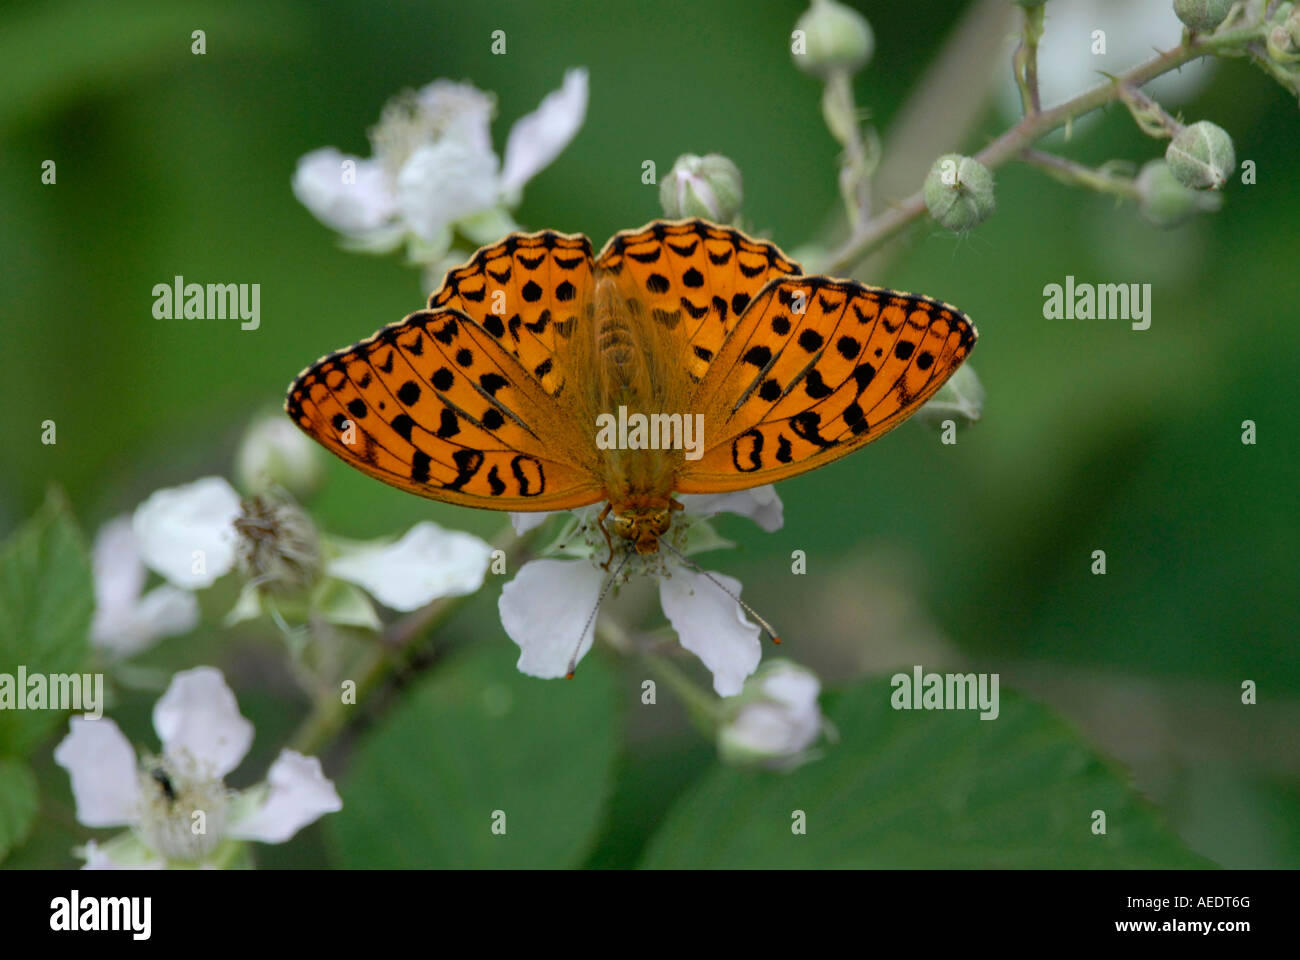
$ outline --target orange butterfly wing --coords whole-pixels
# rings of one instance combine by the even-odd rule
[[[655,221],[637,230],[619,232],[608,242],[595,262],[600,273],[615,276],[626,296],[637,301],[646,312],[648,320],[673,332],[691,384],[702,380],[725,339],[728,330],[762,288],[773,278],[801,274],[801,268],[772,244],[750,238],[741,231],[696,219],[677,221]],[[683,389],[680,394],[688,397],[690,389]]]
[[[450,272],[442,288],[430,297],[430,310],[418,311],[353,346],[324,357],[303,371],[289,388],[285,410],[302,429],[349,464],[386,483],[421,496],[467,506],[520,511],[570,509],[599,501],[604,490],[591,444],[575,440],[576,421],[567,418],[560,400],[563,365],[555,363],[556,354],[588,325],[581,311],[590,299],[592,264],[588,239],[546,231],[530,235],[516,234],[478,252],[467,266]]]
[[[705,452],[699,461],[685,461],[675,488],[684,494],[743,489],[796,475],[838,459],[885,434],[912,414],[941,387],[969,354],[978,336],[975,327],[965,315],[947,304],[929,298],[818,276],[776,280],[767,285],[728,331],[726,341],[692,400],[692,409],[705,413]]]

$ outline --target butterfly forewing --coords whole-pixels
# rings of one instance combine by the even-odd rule
[[[547,394],[554,395],[562,390],[564,373],[556,359],[581,328],[589,329],[583,310],[590,303],[593,272],[590,241],[584,236],[544,231],[533,234],[512,234],[499,243],[480,250],[466,266],[450,271],[441,289],[430,296],[429,309],[453,308],[470,317],[516,358],[525,373],[540,383]]]
[[[678,358],[692,382],[702,379],[723,342],[727,330],[755,296],[772,279],[801,273],[800,267],[770,243],[754,240],[737,230],[697,220],[657,222],[639,230],[618,233],[607,244],[595,263],[601,272],[617,276],[627,296],[637,299],[647,320],[674,332]]]
[[[387,483],[422,496],[466,505],[513,510],[565,509],[598,501],[602,487],[583,446],[565,442],[563,419],[557,420],[544,377],[535,376],[489,329],[457,310],[420,311],[349,348],[324,358],[304,371],[290,388],[285,408],[298,425],[351,465]],[[541,339],[519,337],[533,349],[543,349]]]

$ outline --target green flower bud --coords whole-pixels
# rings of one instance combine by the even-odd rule
[[[994,184],[991,172],[977,160],[954,153],[941,156],[933,164],[924,182],[923,193],[928,210],[935,221],[947,229],[957,232],[969,230],[987,218],[994,211]]]
[[[258,416],[251,422],[242,439],[236,455],[235,476],[245,492],[256,493],[281,488],[300,498],[304,498],[314,492],[324,479],[324,468],[319,447],[279,411]]]
[[[833,0],[813,0],[812,6],[797,20],[792,47],[792,56],[797,68],[822,78],[836,71],[855,72],[863,67],[870,59],[874,50],[874,36],[868,21],[858,12]]]
[[[1178,18],[1189,27],[1198,32],[1207,32],[1215,29],[1224,21],[1233,4],[1233,0],[1174,0],[1173,7]]]
[[[1200,121],[1186,127],[1175,136],[1166,151],[1165,159],[1174,175],[1182,184],[1195,189],[1220,189],[1236,168],[1235,152],[1230,135],[1220,127],[1207,121]]]
[[[672,218],[698,217],[725,224],[734,221],[738,215],[743,201],[743,190],[741,173],[732,160],[717,154],[701,156],[686,154],[679,157],[668,175],[660,183],[660,203],[666,216]]]
[[[1221,202],[1221,195],[1191,189],[1181,184],[1164,160],[1152,160],[1144,166],[1135,181],[1141,213],[1144,219],[1158,227],[1169,228],[1179,225],[1200,213],[1216,210]]]

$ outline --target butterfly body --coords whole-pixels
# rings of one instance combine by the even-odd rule
[[[617,233],[596,258],[586,237],[556,233],[514,234],[478,252],[466,266],[452,271],[425,309],[311,365],[290,386],[285,409],[300,427],[345,461],[382,481],[425,497],[468,506],[517,511],[571,509],[607,500],[615,535],[652,554],[680,506],[673,494],[721,492],[759,486],[827,464],[875,439],[910,416],[958,367],[975,344],[976,329],[961,312],[937,300],[825,277],[807,276],[775,247],[727,227],[691,219]]]

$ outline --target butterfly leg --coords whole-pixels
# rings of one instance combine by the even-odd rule
[[[609,558],[601,567],[608,572],[612,563],[613,555],[613,549],[611,536],[604,522],[606,518],[610,513],[612,509],[612,503],[607,502],[604,508],[597,519],[597,524],[605,538],[609,549]]]

